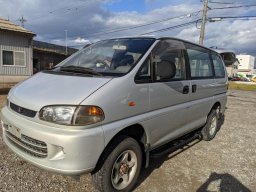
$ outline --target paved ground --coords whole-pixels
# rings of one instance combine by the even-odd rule
[[[229,94],[225,120],[224,124],[214,140],[210,142],[201,141],[188,149],[176,155],[174,153],[156,160],[152,159],[149,168],[143,171],[135,191],[140,192],[161,192],[168,191],[181,192],[208,191],[231,192],[239,192],[256,191],[256,96],[256,92],[242,91],[231,91]],[[43,192],[54,191],[68,191],[72,192],[85,191],[93,191],[89,175],[82,176],[81,181],[77,182],[68,177],[57,175],[43,171],[25,162],[14,154],[2,143],[1,134],[0,135],[0,191],[14,191],[12,192],[20,191],[24,192],[31,191]],[[0,94],[0,107],[4,103],[6,96]]]

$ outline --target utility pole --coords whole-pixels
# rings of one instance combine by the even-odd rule
[[[202,22],[200,35],[199,44],[202,45],[203,45],[205,31],[206,19],[207,12],[208,6],[208,0],[204,0],[204,4],[202,18]]]
[[[21,25],[24,29],[24,23],[28,21],[22,16],[20,19],[17,20],[21,22]]]
[[[67,46],[67,30],[65,30],[66,40],[66,57],[68,55]]]

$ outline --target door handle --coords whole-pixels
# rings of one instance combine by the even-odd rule
[[[192,86],[192,93],[195,93],[197,89],[197,85],[195,84],[193,85]]]
[[[183,94],[188,94],[189,92],[189,86],[187,85],[183,87]]]

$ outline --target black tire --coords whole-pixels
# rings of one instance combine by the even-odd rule
[[[202,137],[203,140],[208,141],[212,140],[215,136],[217,132],[219,129],[219,117],[215,109],[212,109],[212,110],[209,115],[208,115],[206,124],[205,125],[202,129],[201,131]],[[212,125],[213,121],[215,124],[215,128],[212,127],[213,123]]]
[[[92,173],[92,179],[94,186],[97,191],[106,192],[120,192],[118,191],[126,192],[131,191],[134,187],[139,176],[142,164],[142,153],[141,148],[138,142],[134,139],[130,137],[122,136],[116,139],[105,151],[105,155],[103,155],[102,160],[104,161],[100,167],[96,171]],[[123,175],[131,175],[132,179],[130,179],[127,185],[123,189],[122,184],[126,185],[123,178],[120,178],[122,173],[123,170]],[[121,159],[125,158],[126,152],[129,158],[126,162],[130,163],[123,163],[123,160],[121,164]],[[132,166],[133,163],[136,155],[137,162],[138,163]],[[112,177],[117,176],[116,178],[119,178],[119,180]],[[114,165],[116,165],[118,168],[114,168]],[[119,181],[119,182],[115,184],[115,181]],[[122,165],[124,169],[121,169]],[[118,174],[116,173],[118,169]]]

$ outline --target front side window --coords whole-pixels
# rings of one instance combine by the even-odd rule
[[[133,68],[146,52],[156,39],[150,38],[128,38],[126,39],[116,39],[101,41],[89,46],[89,47],[83,49],[79,52],[68,59],[57,65],[57,68],[60,67],[60,70],[70,67],[74,67],[82,69],[88,69],[97,73],[99,73],[105,76],[121,76],[129,72]]]
[[[10,66],[24,66],[25,64],[25,53],[21,51],[11,51],[3,50],[2,52],[3,58],[2,56],[3,60],[3,62],[2,60],[3,65]]]
[[[214,68],[216,78],[217,77],[225,77],[225,71],[223,63],[220,57],[214,54],[213,53],[212,57]]]
[[[182,80],[186,78],[185,64],[182,50],[185,50],[185,47],[183,43],[175,40],[163,40],[159,42],[159,43],[154,49],[153,54],[153,58],[155,73],[155,80],[159,81],[178,80]]]
[[[203,78],[212,77],[213,75],[213,74],[210,57],[208,50],[207,50],[203,48],[188,44],[187,47],[187,52],[189,59],[191,75],[192,78]]]

